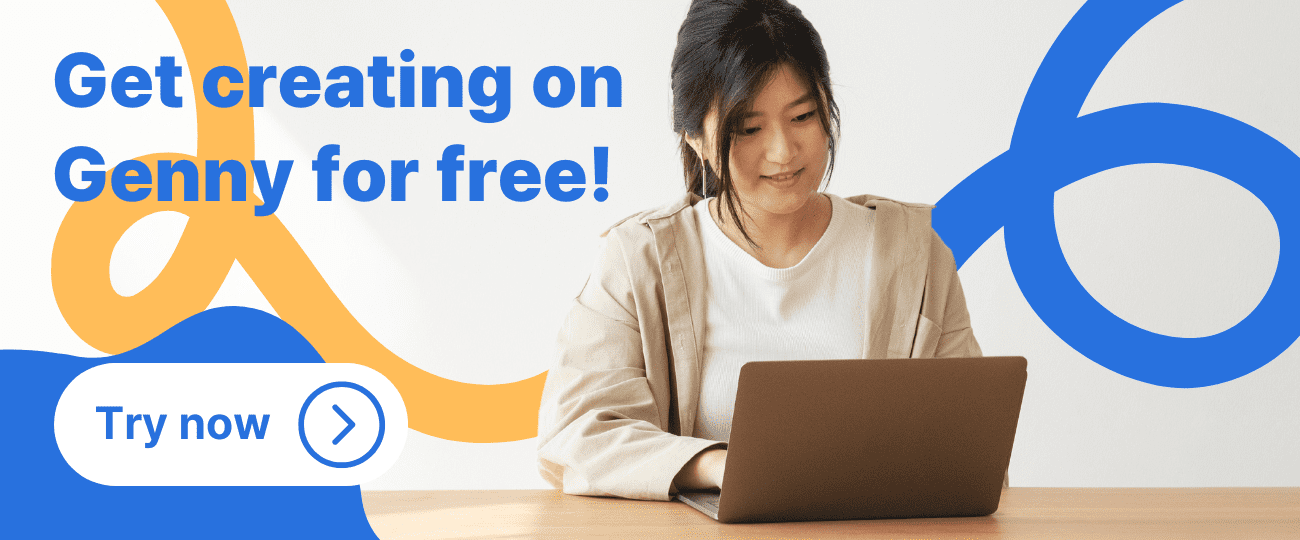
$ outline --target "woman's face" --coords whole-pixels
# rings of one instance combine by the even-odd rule
[[[828,134],[823,130],[814,89],[807,85],[784,66],[780,66],[755,98],[752,109],[744,119],[738,132],[733,134],[729,168],[737,194],[746,211],[752,214],[755,210],[781,215],[798,212],[817,197],[828,159]],[[714,148],[717,126],[717,114],[714,110],[705,121],[708,148]]]

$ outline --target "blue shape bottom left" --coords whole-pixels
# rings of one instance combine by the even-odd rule
[[[56,405],[66,386],[82,372],[105,363],[318,363],[324,361],[303,336],[281,319],[258,310],[238,307],[222,307],[198,313],[137,348],[118,355],[101,358],[86,358],[36,351],[0,350],[0,406],[4,412],[0,454],[7,466],[3,491],[0,495],[0,536],[7,538],[224,538],[327,538],[376,539],[364,513],[359,487],[116,487],[100,485],[83,478],[66,463],[56,444],[53,424]]]

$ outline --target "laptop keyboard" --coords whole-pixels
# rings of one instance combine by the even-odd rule
[[[716,514],[718,510],[718,504],[720,500],[720,493],[698,492],[700,493],[690,493],[687,495],[690,499],[711,510]]]

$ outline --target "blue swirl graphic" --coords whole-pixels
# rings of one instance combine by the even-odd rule
[[[1289,243],[1298,227],[1297,214],[1282,211],[1300,198],[1300,158],[1277,140],[1241,121],[1201,108],[1163,103],[1143,103],[1116,107],[1081,116],[1077,116],[1095,81],[1115,53],[1146,23],[1178,2],[1166,0],[1104,0],[1085,3],[1059,35],[1035,75],[1021,108],[1009,150],[971,174],[939,201],[934,213],[934,226],[961,266],[998,228],[1003,228],[1009,262],[1017,283],[1033,310],[1061,339],[1088,358],[1121,375],[1155,385],[1180,388],[1206,387],[1242,377],[1275,359],[1300,336],[1300,318],[1294,317],[1292,306],[1300,305],[1296,261]],[[1087,292],[1068,267],[1056,233],[1053,203],[1054,192],[1080,179],[1117,167],[1147,163],[1177,164],[1211,172],[1238,183],[1265,204],[1279,229],[1279,257],[1273,282],[1257,307],[1234,327],[1214,335],[1197,338],[1170,337],[1138,328],[1108,311]]]

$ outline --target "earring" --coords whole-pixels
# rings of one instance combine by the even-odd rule
[[[716,195],[711,184],[708,174],[707,160],[700,159],[701,173],[700,171],[701,177],[702,195],[707,198]]]

